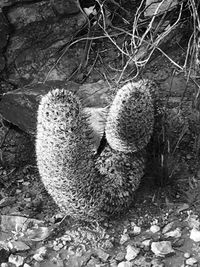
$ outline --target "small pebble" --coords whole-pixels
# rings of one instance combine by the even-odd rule
[[[191,254],[187,252],[185,254],[184,252],[184,256],[186,259],[190,258]]]
[[[10,241],[9,240],[8,245],[9,248],[12,252],[13,250],[18,252],[19,251],[25,251],[30,250],[30,247],[25,244],[24,242],[20,241],[16,241],[12,240],[14,241]]]
[[[28,182],[23,182],[23,185],[26,186],[30,185],[30,182],[26,181]]]
[[[23,265],[24,261],[25,258],[19,255],[15,255],[11,254],[9,257],[9,263],[13,263],[14,265],[18,267]]]
[[[115,259],[118,261],[123,261],[124,259],[126,254],[123,252],[121,251],[116,255]]]
[[[140,249],[130,245],[128,245],[127,248],[127,252],[125,257],[127,261],[130,261],[136,258],[140,251]]]
[[[130,240],[130,236],[126,233],[124,235],[123,233],[120,239],[120,244],[122,245],[129,240]]]
[[[189,209],[189,204],[187,203],[182,203],[184,204],[180,205],[177,211],[179,213],[184,211],[188,209]]]
[[[132,221],[131,226],[133,230],[132,233],[135,235],[139,235],[141,232],[141,227],[140,227],[136,225],[135,226],[135,222],[134,224]]]
[[[69,246],[67,251],[69,251],[67,252],[71,255],[75,255],[74,249],[76,249],[72,246]]]
[[[179,247],[183,246],[185,242],[185,238],[180,238],[176,239],[173,243],[174,248],[175,247]]]
[[[55,239],[53,242],[54,247],[55,245],[56,247],[58,243]]]
[[[24,198],[24,201],[29,202],[31,202],[31,198]]]
[[[196,242],[200,242],[200,231],[195,228],[193,228],[190,233],[190,239],[191,239]]]
[[[197,263],[197,259],[196,259],[192,257],[190,259],[189,257],[186,261],[186,264],[190,266],[195,265],[193,264]]]
[[[139,235],[141,232],[141,227],[137,226],[134,226],[133,231],[134,236],[135,235]]]
[[[109,240],[106,240],[103,245],[103,248],[108,249],[110,249],[114,247],[113,243]]]
[[[9,267],[9,264],[7,263],[1,263],[1,267]]]
[[[171,231],[172,226],[173,228],[174,222],[171,222],[167,224],[167,226],[166,224],[162,230],[163,235],[164,234],[168,232],[170,229]]]
[[[44,247],[39,247],[41,248],[37,249],[35,255],[33,255],[33,259],[34,259],[39,262],[44,260],[45,255],[46,257],[47,252],[47,248],[43,246]]]
[[[168,232],[164,234],[167,238],[170,237],[178,238],[181,237],[181,233],[182,235],[181,230],[180,228],[176,228],[175,230]]]
[[[110,267],[117,267],[118,264],[117,263],[116,259],[111,259],[109,263],[110,265]]]
[[[150,230],[152,233],[156,233],[160,231],[160,227],[156,225],[152,225],[150,228]]]
[[[151,239],[145,239],[147,240],[142,241],[142,243],[145,247],[149,247],[150,245]]]
[[[158,259],[153,259],[151,262],[151,267],[164,267],[164,263],[162,262]]]
[[[127,261],[122,261],[124,262],[120,262],[117,267],[133,267],[133,264],[132,263]]]
[[[57,245],[58,246],[54,246],[53,249],[54,251],[58,251],[62,249]]]
[[[98,249],[97,252],[98,257],[103,261],[106,262],[108,259],[110,255],[101,249]]]
[[[58,246],[60,249],[63,248],[63,243],[59,243]]]
[[[187,154],[186,157],[187,159],[191,159],[193,157],[189,154]]]

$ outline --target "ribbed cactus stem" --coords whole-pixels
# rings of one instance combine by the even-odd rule
[[[121,151],[125,153],[133,152],[138,151],[144,148],[148,143],[151,137],[153,131],[154,119],[154,111],[153,100],[151,94],[151,90],[152,84],[147,80],[141,80],[137,82],[130,82],[124,85],[117,93],[111,105],[107,120],[106,127],[106,137],[109,144],[114,150]]]
[[[42,98],[38,111],[36,147],[37,162],[39,171],[43,182],[47,190],[61,209],[62,210],[73,217],[83,218],[88,217],[93,217],[99,208],[99,199],[101,191],[95,191],[98,184],[98,174],[94,167],[93,154],[93,148],[90,137],[91,131],[88,125],[88,119],[82,111],[81,103],[78,98],[69,91],[56,89],[50,92]],[[94,198],[94,193],[96,198]]]
[[[41,178],[48,192],[60,208],[67,214],[77,219],[88,220],[90,221],[94,219],[102,220],[106,217],[120,212],[130,205],[133,193],[138,186],[144,170],[144,163],[143,154],[130,155],[114,151],[108,146],[98,157],[94,153],[92,130],[88,113],[84,112],[80,100],[72,93],[65,90],[55,89],[42,98],[38,109],[36,147],[37,164]]]

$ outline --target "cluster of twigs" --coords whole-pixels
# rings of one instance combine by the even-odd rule
[[[80,42],[85,42],[85,51],[78,69],[80,71],[86,67],[91,53],[91,46],[92,42],[108,40],[113,44],[115,48],[121,56],[122,62],[122,69],[116,69],[120,74],[116,83],[122,82],[127,75],[127,68],[131,66],[132,71],[129,73],[130,79],[136,78],[139,73],[154,56],[158,51],[164,55],[180,71],[186,72],[190,78],[192,70],[197,71],[199,64],[198,53],[199,45],[198,37],[200,29],[200,22],[198,13],[199,5],[197,0],[165,1],[167,0],[150,1],[150,6],[146,5],[146,0],[141,0],[139,6],[132,10],[127,10],[123,7],[119,5],[117,1],[113,0],[104,1],[96,0],[96,4],[99,10],[96,16],[96,21],[91,23],[85,13],[86,20],[87,34],[75,36],[63,49],[59,57],[49,72],[50,73],[56,66],[69,49]],[[184,64],[180,65],[167,55],[166,51],[162,47],[170,43],[171,39],[177,34],[180,29],[188,26],[189,21],[192,25],[192,30],[188,42],[188,46]],[[107,3],[113,4],[119,11],[118,13],[115,11],[111,13]],[[153,4],[156,5],[153,11],[150,15],[145,13]],[[124,42],[119,44],[116,39],[120,36],[124,36]],[[120,17],[119,23],[113,23],[113,16]],[[100,56],[97,52],[97,56],[90,71],[90,73]],[[163,10],[163,5],[168,1],[168,5]],[[126,15],[119,15],[120,11]],[[125,17],[128,13],[129,19]],[[47,74],[45,81],[49,78]],[[73,78],[73,74],[68,80]],[[84,13],[83,9],[80,10]]]
[[[198,3],[193,0],[178,1],[174,6],[174,1],[169,1],[163,0],[157,1],[154,12],[149,16],[144,17],[145,11],[151,6],[145,6],[146,1],[142,0],[134,15],[133,23],[129,22],[129,27],[124,28],[114,27],[119,33],[123,33],[128,37],[121,48],[115,41],[115,39],[110,36],[105,26],[107,22],[103,21],[103,26],[101,26],[105,36],[113,43],[121,54],[126,60],[118,80],[118,84],[123,78],[128,66],[131,66],[133,70],[137,70],[136,71],[134,76],[132,71],[131,79],[136,77],[141,69],[144,68],[157,51],[161,52],[178,70],[187,73],[189,78],[194,65],[198,68],[198,37],[200,29],[198,10]],[[179,29],[183,29],[188,27],[188,22],[192,23],[193,32],[191,30],[191,35],[188,41],[188,46],[184,64],[181,65],[174,61],[165,51],[162,47],[170,43],[171,39],[178,33]],[[170,4],[162,11],[162,6],[167,2]],[[102,16],[103,20],[106,19]],[[187,11],[190,11],[190,15]]]

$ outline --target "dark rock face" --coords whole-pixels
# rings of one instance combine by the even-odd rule
[[[66,18],[61,21],[51,20],[47,20],[35,22],[23,28],[23,30],[16,31],[16,34],[11,37],[6,53],[6,55],[10,80],[14,81],[18,84],[23,85],[27,84],[33,81],[43,82],[47,80],[63,80],[70,76],[73,71],[78,65],[79,53],[75,52],[75,50],[70,54],[64,53],[63,47],[69,42],[72,37],[74,32],[79,28],[78,24],[84,23],[83,15],[77,15],[74,19]]]
[[[23,86],[32,82],[43,82],[47,80],[63,80],[70,76],[79,63],[79,60],[82,55],[82,50],[78,51],[74,46],[66,53],[65,48],[79,29],[85,24],[86,20],[85,16],[80,11],[76,1],[47,1],[43,0],[29,1],[11,0],[0,1],[0,7],[2,11],[0,14],[0,72],[6,68],[7,80],[19,86]],[[12,34],[10,34],[10,27],[12,30]]]
[[[33,1],[29,3],[28,2],[15,4],[10,6],[7,13],[8,19],[10,23],[15,30],[18,30],[32,23],[46,20],[50,17],[55,17],[55,15],[51,7],[51,4],[47,1]]]
[[[4,263],[8,261],[8,256],[9,258],[10,252],[9,251],[2,247],[0,247],[0,263]]]
[[[53,83],[42,84],[42,83],[31,85],[9,92],[3,96],[2,100],[0,103],[0,112],[4,119],[19,127],[19,128],[28,133],[33,135],[35,134],[36,118],[37,110],[39,101],[41,96],[45,94],[49,91],[54,88],[61,87],[61,82],[51,82]],[[70,83],[67,85],[70,86]],[[63,82],[62,85],[63,87]]]
[[[78,1],[70,0],[66,1],[60,0],[50,0],[51,5],[55,12],[56,12],[60,15],[69,14],[74,14],[80,12],[79,8],[77,2],[78,4]]]
[[[1,140],[3,140],[1,148],[1,160],[0,162],[2,166],[11,168],[14,167],[18,167],[23,166],[26,164],[34,164],[35,162],[35,152],[34,143],[32,139],[31,139],[29,135],[21,131],[16,130],[11,128],[12,129],[6,130],[8,129],[4,129],[3,136],[1,136]]]
[[[73,92],[77,94],[82,100],[83,106],[92,107],[104,107],[108,105],[108,101],[106,93],[108,89],[105,83],[99,82],[100,83],[89,84],[81,86],[73,82],[69,82],[67,83],[59,81],[49,81],[44,84],[42,83],[32,84],[4,94],[0,103],[0,113],[4,119],[10,122],[18,127],[22,130],[32,135],[35,135],[36,125],[37,111],[39,102],[42,96],[49,92],[51,90],[57,88],[64,88]]]
[[[4,55],[4,51],[8,41],[9,33],[10,29],[9,28],[9,24],[3,12],[0,12],[0,72],[4,70],[6,64]]]

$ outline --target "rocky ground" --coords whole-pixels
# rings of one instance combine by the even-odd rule
[[[55,87],[66,87],[70,90],[79,91],[80,96],[86,99],[86,107],[104,108],[109,102],[110,97],[116,92],[118,85],[117,81],[125,81],[129,79],[133,66],[127,68],[128,75],[121,78],[123,58],[109,40],[99,38],[93,42],[87,68],[74,74],[84,51],[84,44],[79,42],[69,50],[64,50],[74,32],[76,33],[85,22],[85,18],[72,0],[66,6],[60,1],[11,1],[0,1],[0,18],[1,29],[0,52],[0,81],[1,97],[0,108],[2,125],[0,129],[1,150],[0,185],[0,267],[12,266],[37,267],[49,266],[68,267],[127,267],[131,266],[152,267],[174,267],[200,266],[200,221],[199,217],[200,205],[199,131],[198,76],[194,77],[192,68],[190,79],[181,67],[184,61],[187,49],[187,36],[182,28],[171,38],[165,54],[157,52],[144,68],[140,70],[139,78],[146,78],[155,80],[158,86],[161,112],[162,116],[155,126],[154,134],[148,148],[148,160],[145,174],[135,196],[135,201],[130,209],[123,214],[102,223],[88,223],[74,221],[65,214],[61,214],[58,208],[45,190],[39,176],[34,155],[34,143],[37,107],[40,96]],[[116,44],[121,44],[125,37],[119,35],[116,39]],[[109,34],[117,34],[111,26]],[[73,75],[72,84],[67,80]]]

